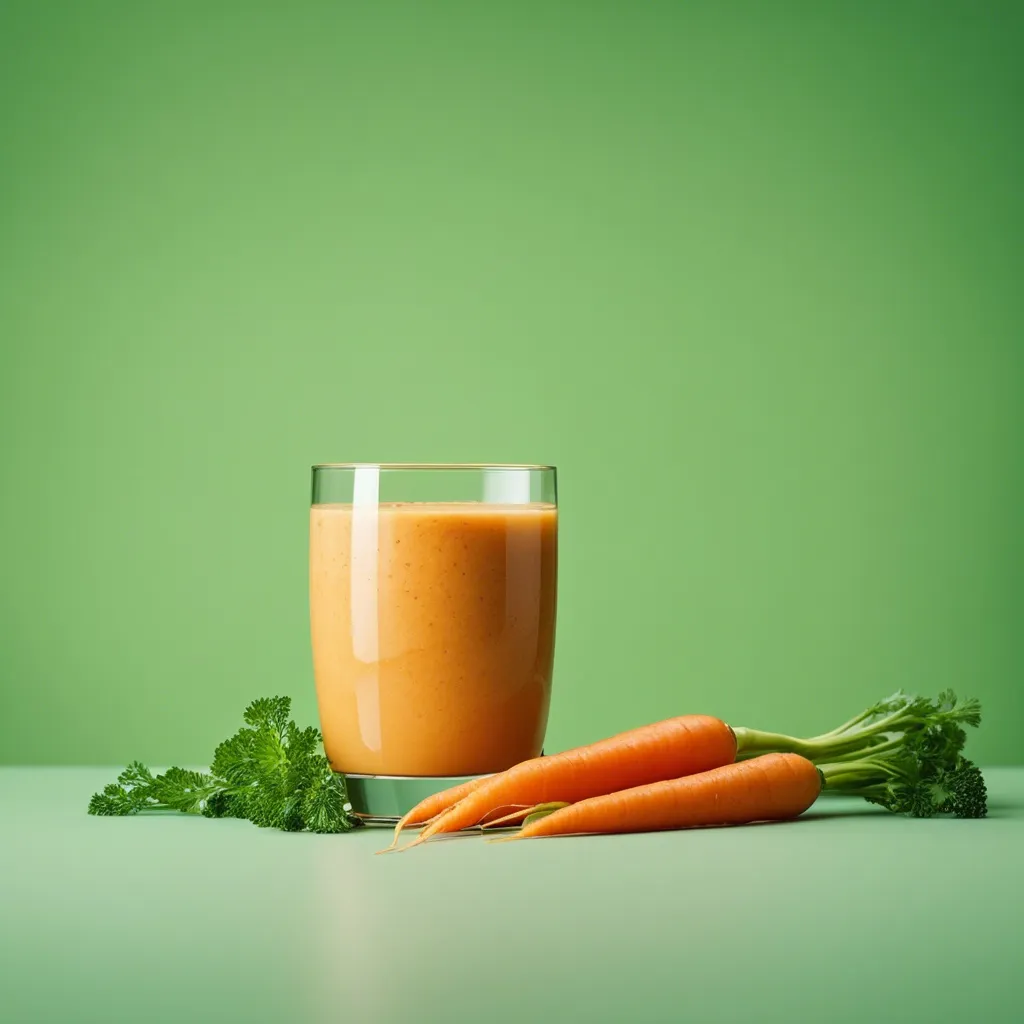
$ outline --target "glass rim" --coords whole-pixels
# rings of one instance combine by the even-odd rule
[[[312,464],[312,470],[342,470],[375,469],[383,471],[481,471],[479,470],[554,472],[557,468],[553,465],[533,464],[468,463],[351,463],[334,463]]]

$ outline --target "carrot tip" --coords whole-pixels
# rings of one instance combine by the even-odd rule
[[[486,822],[481,826],[481,830],[495,829],[515,820],[527,816],[536,809],[535,805],[522,805],[516,810],[492,821]]]
[[[532,824],[536,821],[540,820],[557,811],[569,806],[569,802],[559,801],[555,801],[542,804],[538,804],[524,820],[523,827]]]
[[[415,838],[415,839],[403,846],[398,848],[395,852],[403,852],[413,848],[425,842],[428,837],[421,834]]]

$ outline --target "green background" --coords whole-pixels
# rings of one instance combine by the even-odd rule
[[[307,620],[306,559],[309,464],[320,461],[543,461],[560,467],[562,581],[549,751],[682,711],[716,712],[734,723],[801,731],[825,729],[896,688],[957,688],[981,697],[988,719],[970,748],[983,763],[1024,762],[1024,459],[1024,189],[1024,9],[1020,4],[348,3],[0,3],[0,432],[3,459],[0,654],[0,758],[9,762],[204,762],[255,695],[290,692],[300,720],[315,721]]]

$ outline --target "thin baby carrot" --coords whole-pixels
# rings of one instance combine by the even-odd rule
[[[704,771],[733,762],[736,752],[735,736],[727,724],[712,716],[686,715],[651,724],[578,748],[525,761],[499,774],[491,776],[421,831],[418,837],[401,849],[408,849],[437,834],[459,831],[476,825],[497,808],[558,802],[574,803],[595,796]]]
[[[483,831],[497,829],[531,817],[535,815],[541,816],[552,813],[556,810],[571,805],[564,802],[553,802],[544,804],[522,807],[511,813],[493,820],[489,820],[481,826]]]
[[[677,779],[658,782],[583,800],[528,821],[518,833],[494,841],[573,835],[658,831],[796,818],[814,803],[823,787],[823,776],[812,762],[794,753],[772,753]]]
[[[389,847],[376,852],[383,853],[393,850],[397,844],[401,833],[405,828],[429,824],[457,802],[480,786],[488,776],[473,779],[427,797],[405,814],[396,825],[393,840]]]

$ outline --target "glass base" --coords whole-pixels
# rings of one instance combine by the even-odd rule
[[[365,775],[341,773],[345,782],[349,801],[353,812],[366,826],[394,826],[402,816],[427,797],[481,776],[434,777]]]

